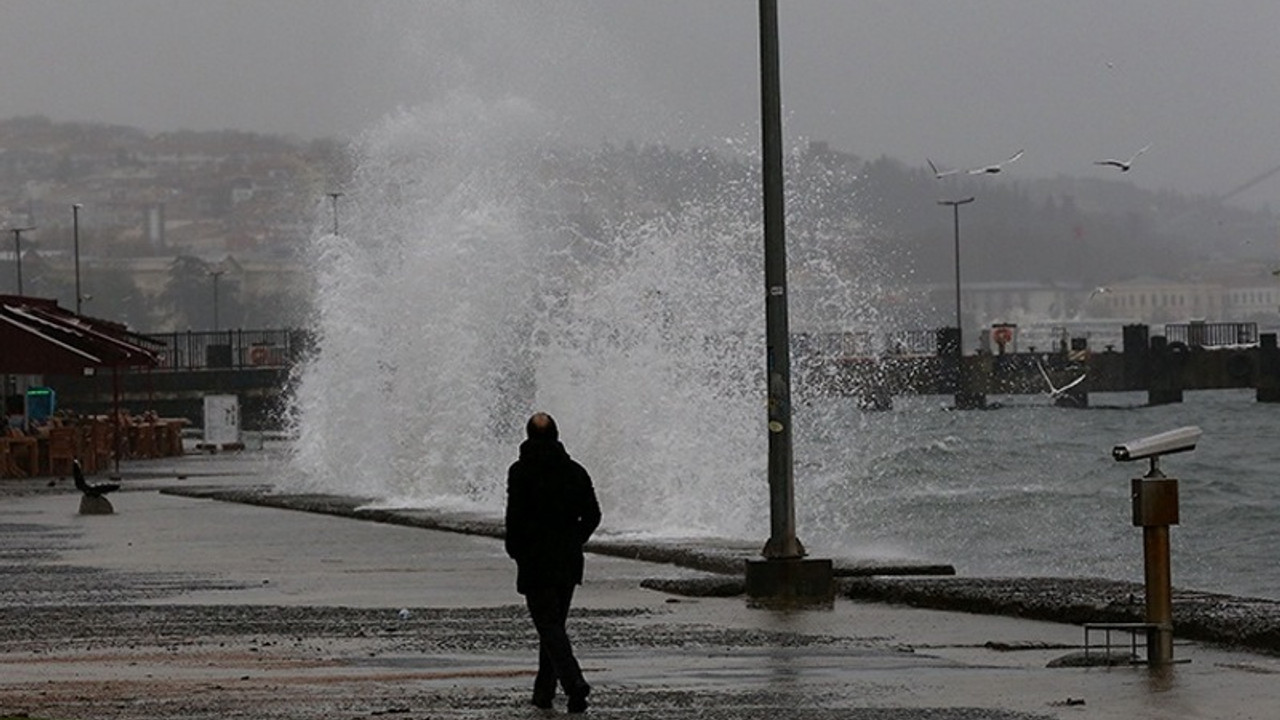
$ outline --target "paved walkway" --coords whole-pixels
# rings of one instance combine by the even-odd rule
[[[197,456],[125,466],[126,489],[112,496],[114,516],[78,516],[78,497],[33,485],[9,485],[0,501],[0,715],[24,713],[43,718],[305,718],[326,717],[501,718],[542,716],[526,703],[537,649],[514,586],[514,572],[497,539],[159,493],[165,487],[249,487],[267,480],[261,453],[235,456]],[[596,689],[588,715],[624,718],[1116,718],[1274,718],[1280,658],[1180,642],[1175,654],[1190,661],[1159,673],[1143,667],[1047,668],[1048,661],[1078,648],[1084,638],[1076,626],[839,600],[831,610],[788,613],[747,608],[742,598],[682,598],[641,588],[644,579],[693,577],[694,570],[593,555],[570,622],[581,660]]]

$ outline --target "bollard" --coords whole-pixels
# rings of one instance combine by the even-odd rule
[[[1149,626],[1147,640],[1147,660],[1149,665],[1167,665],[1173,663],[1173,637],[1172,594],[1169,527],[1179,523],[1178,496],[1178,480],[1166,477],[1159,469],[1159,458],[1164,455],[1194,450],[1202,433],[1199,427],[1189,426],[1114,446],[1112,453],[1116,461],[1150,460],[1150,470],[1145,476],[1131,479],[1132,518],[1134,526],[1143,527],[1143,539],[1146,622]]]
[[[1280,403],[1280,350],[1277,346],[1277,333],[1264,333],[1259,336],[1258,360],[1255,384],[1257,402],[1272,403]]]

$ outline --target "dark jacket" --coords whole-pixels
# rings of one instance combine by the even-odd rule
[[[508,470],[505,546],[507,552],[517,563],[517,590],[523,594],[535,586],[582,584],[584,562],[583,546],[600,523],[601,513],[590,477],[583,467],[571,459],[559,441],[525,440],[520,447],[520,457]]]

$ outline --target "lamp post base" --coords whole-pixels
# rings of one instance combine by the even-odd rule
[[[826,559],[791,558],[787,559],[746,560],[745,585],[748,604],[753,607],[784,608],[831,607],[834,600],[834,580],[832,560]]]

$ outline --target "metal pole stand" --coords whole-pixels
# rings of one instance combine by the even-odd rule
[[[1179,524],[1178,495],[1178,480],[1164,476],[1155,465],[1155,458],[1152,458],[1152,469],[1145,477],[1131,479],[1131,493],[1133,508],[1133,525],[1143,528],[1143,537],[1146,613],[1146,620],[1149,625],[1147,641],[1147,658],[1150,665],[1164,665],[1173,663],[1172,595],[1169,534],[1169,526]]]
[[[834,605],[834,584],[832,559],[777,558],[771,559],[746,560],[745,587],[749,607],[782,609],[793,608],[828,608]]]

